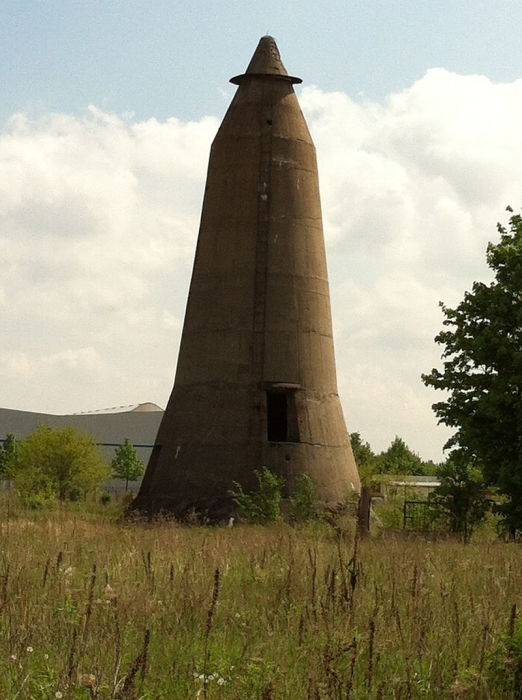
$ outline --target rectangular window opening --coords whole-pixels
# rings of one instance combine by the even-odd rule
[[[267,440],[273,442],[299,442],[299,437],[295,399],[295,391],[267,390]]]

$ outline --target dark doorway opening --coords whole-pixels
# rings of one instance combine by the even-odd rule
[[[287,413],[287,395],[283,392],[277,392],[267,391],[267,436],[269,441],[287,441],[288,418]]]
[[[267,437],[268,441],[277,442],[299,442],[299,437],[296,408],[294,391],[276,390],[267,390]]]

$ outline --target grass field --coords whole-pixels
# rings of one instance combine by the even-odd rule
[[[381,698],[521,698],[517,685],[522,679],[522,627],[516,613],[522,606],[522,550],[519,545],[491,542],[463,545],[449,541],[433,542],[386,533],[357,544],[349,527],[337,532],[327,525],[217,528],[186,528],[167,522],[156,524],[124,524],[105,514],[66,510],[36,513],[8,512],[6,502],[1,506],[0,613],[0,698],[134,698],[188,700],[192,698],[322,700]]]

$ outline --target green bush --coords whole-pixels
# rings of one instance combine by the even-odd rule
[[[9,473],[16,455],[16,441],[15,437],[12,433],[8,433],[4,441],[0,446],[0,479],[9,478]]]
[[[230,493],[238,509],[239,516],[251,523],[264,524],[280,520],[281,516],[281,503],[283,482],[281,478],[274,474],[266,467],[262,467],[261,470],[254,470],[258,482],[258,486],[257,490],[250,493],[245,493],[240,483],[234,482],[234,488]]]
[[[9,475],[23,501],[40,505],[56,500],[63,501],[79,500],[97,488],[108,476],[110,472],[108,466],[102,458],[93,438],[71,428],[53,429],[40,425],[33,433],[17,444],[17,449],[9,470]]]
[[[522,700],[522,619],[513,619],[513,627],[510,633],[502,635],[491,657],[488,668],[490,680],[490,687],[500,690],[507,694],[501,697],[509,697],[518,700]]]
[[[317,511],[315,489],[312,479],[308,475],[302,474],[297,477],[296,482],[295,490],[289,501],[289,518],[291,522],[304,522],[312,520],[317,517]]]

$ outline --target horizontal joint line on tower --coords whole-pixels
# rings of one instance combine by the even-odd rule
[[[328,338],[332,338],[332,335],[327,333],[323,333],[314,329],[308,328],[310,329],[306,329],[300,328],[300,332],[304,333],[308,333],[321,336],[322,337]]]
[[[326,444],[322,442],[311,442],[303,440],[295,441],[285,441],[269,440],[270,444],[281,445],[281,444],[288,445],[306,445],[319,447],[324,448],[335,448],[333,449],[341,448],[345,449],[346,445],[344,443],[336,444]]]
[[[321,216],[303,216],[299,217],[294,215],[289,217],[283,214],[278,216],[271,215],[270,220],[273,221],[290,219],[290,220],[298,222],[303,221],[321,221]]]

